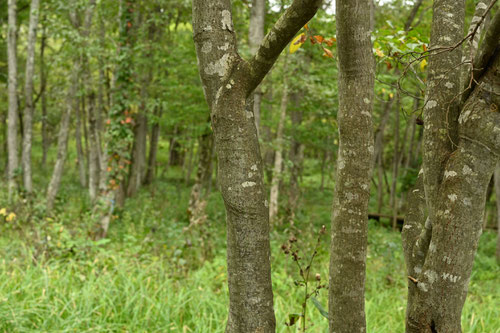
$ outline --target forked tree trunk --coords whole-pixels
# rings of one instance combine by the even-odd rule
[[[24,187],[27,193],[31,194],[33,190],[33,186],[31,164],[33,120],[34,107],[33,98],[33,81],[35,62],[35,57],[36,35],[38,23],[39,11],[39,0],[31,0],[30,18],[28,32],[25,77],[25,106],[23,124],[23,134],[22,157],[23,175]]]
[[[18,170],[19,164],[18,156],[19,152],[18,141],[18,122],[19,116],[17,90],[17,4],[16,0],[9,0],[8,3],[8,100],[9,98],[8,107],[8,181],[9,201],[11,200],[17,188],[16,174]]]
[[[498,75],[500,60],[499,42],[500,14],[497,13],[480,49],[480,56],[474,60],[475,80],[479,85],[466,93],[466,104],[462,107],[457,99],[461,90],[460,82],[461,74],[459,65],[462,59],[459,48],[451,52],[437,53],[430,58],[428,83],[424,113],[424,161],[423,176],[425,193],[412,198],[403,230],[403,242],[409,278],[409,286],[406,331],[410,333],[433,332],[461,332],[461,313],[465,300],[474,258],[481,232],[487,188],[500,156],[500,113],[491,111],[491,104],[500,105],[500,79]],[[465,1],[440,0],[434,2],[434,12],[431,41],[431,47],[451,47],[462,39]],[[450,17],[454,18],[453,24],[442,24]],[[421,188],[417,188],[412,193],[423,193]],[[427,209],[428,213],[427,221],[423,222]]]
[[[269,213],[263,181],[263,168],[252,105],[247,106],[247,101],[255,89],[269,71],[279,55],[294,36],[314,15],[320,6],[321,0],[295,0],[289,7],[264,39],[255,56],[249,61],[245,61],[239,55],[236,46],[236,36],[233,26],[230,0],[217,0],[213,1],[193,0],[193,30],[200,71],[206,99],[210,107],[218,160],[218,181],[226,209],[227,221],[227,248],[229,299],[229,316],[226,328],[226,333],[255,332],[270,333],[276,330],[271,279],[269,227]]]
[[[271,223],[276,222],[278,211],[279,188],[282,172],[283,157],[282,155],[284,142],[283,141],[284,129],[288,104],[288,76],[287,55],[285,55],[285,60],[283,68],[283,89],[280,107],[280,114],[276,136],[276,148],[272,180],[271,184],[269,208],[270,220]]]
[[[329,332],[343,333],[366,332],[365,307],[365,283],[367,236],[367,222],[371,177],[373,165],[374,144],[372,122],[372,113],[374,93],[374,63],[370,33],[371,0],[336,0],[336,9],[339,79],[338,77],[339,104],[338,123],[340,136],[331,233],[330,281],[329,286]]]

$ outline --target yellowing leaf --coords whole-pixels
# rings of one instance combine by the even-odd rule
[[[425,59],[420,63],[420,67],[421,71],[425,71],[425,70],[427,66],[427,60]]]
[[[290,53],[292,54],[296,52],[303,44],[305,40],[305,33],[302,33],[294,38],[292,41],[290,45]]]
[[[376,48],[375,51],[376,55],[382,58],[382,57],[386,56],[385,55],[382,50],[381,50],[378,48]]]
[[[7,215],[7,212],[5,208],[1,208],[0,211],[0,215],[5,216]]]
[[[306,23],[304,27],[306,29],[304,30],[309,30],[308,23]]]
[[[390,99],[393,99],[394,95],[395,94],[391,93],[389,95]]]

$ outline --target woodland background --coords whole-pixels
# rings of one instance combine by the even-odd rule
[[[33,104],[31,166],[32,188],[27,187],[21,162],[8,181],[8,64],[7,49],[8,19],[7,0],[0,2],[0,151],[0,301],[0,332],[223,332],[227,314],[227,292],[225,212],[217,181],[217,167],[207,105],[199,78],[191,21],[191,2],[182,0],[135,0],[132,34],[125,35],[119,1],[71,1],[45,0],[40,2],[38,29],[32,43],[34,51],[30,66],[29,43],[30,0],[17,0],[17,38],[18,154],[21,159],[26,107]],[[299,34],[306,33],[305,44],[299,35],[285,51],[261,85],[262,104],[259,131],[267,189],[274,187],[278,200],[271,230],[273,289],[278,332],[291,332],[296,328],[284,325],[302,310],[304,291],[295,262],[281,248],[292,238],[306,261],[317,247],[318,253],[313,260],[311,286],[328,280],[329,236],[318,236],[324,224],[329,229],[338,145],[336,35],[333,8],[328,2]],[[375,1],[373,52],[377,62],[374,111],[375,165],[371,191],[366,291],[368,332],[401,332],[404,326],[407,282],[400,234],[408,190],[413,186],[422,160],[422,113],[427,61],[423,59],[410,67],[404,53],[425,51],[429,44],[432,1]],[[497,242],[498,223],[497,196],[492,181],[489,191],[482,234],[462,319],[464,332],[500,332],[500,285]],[[248,57],[251,53],[248,37],[251,1],[234,0],[233,19],[241,53]],[[327,291],[321,289],[306,309],[311,332],[327,332],[328,322],[320,312],[327,307]],[[266,30],[291,1],[270,1],[265,13]],[[100,194],[103,188],[116,185],[123,194],[114,200]],[[117,115],[115,111],[124,98],[131,103],[128,115]],[[106,164],[105,149],[121,152],[113,163]],[[61,157],[65,118],[67,127],[67,154]],[[54,191],[55,164],[59,161],[61,181]],[[467,1],[467,27],[474,12],[475,2]]]

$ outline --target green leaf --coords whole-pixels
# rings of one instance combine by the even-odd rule
[[[325,310],[321,304],[315,297],[311,297],[311,299],[314,305],[323,316],[328,319],[328,312]]]

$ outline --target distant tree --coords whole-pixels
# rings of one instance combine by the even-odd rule
[[[226,332],[275,332],[275,322],[270,265],[269,215],[266,191],[263,184],[263,169],[252,104],[246,101],[271,68],[281,52],[298,31],[314,16],[323,1],[317,0],[295,0],[276,23],[264,39],[250,61],[243,60],[238,53],[235,31],[233,24],[230,0],[219,0],[213,1],[193,0],[193,32],[199,63],[199,70],[207,102],[210,108],[218,159],[218,179],[222,195],[226,206],[228,242],[227,248],[229,295],[230,300],[229,315]]]
[[[8,100],[9,98],[8,110],[8,177],[9,199],[11,199],[17,187],[16,176],[19,161],[18,158],[19,151],[18,142],[18,111],[17,82],[17,4],[16,0],[9,0],[8,3],[8,83]]]

